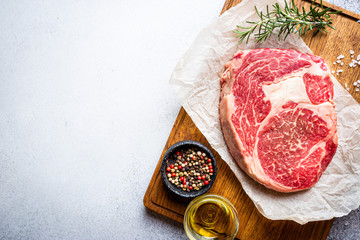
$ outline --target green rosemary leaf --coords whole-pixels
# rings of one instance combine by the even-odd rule
[[[260,17],[260,14],[256,6],[255,5],[255,9],[258,16]]]
[[[329,14],[338,14],[342,12],[343,11],[337,11],[328,13]]]
[[[331,11],[331,8],[327,8],[322,11],[320,12],[319,13],[320,16],[326,14],[330,9]]]
[[[251,29],[251,27],[247,27],[239,26],[238,24],[237,28],[244,29]],[[237,31],[239,30],[234,30]]]

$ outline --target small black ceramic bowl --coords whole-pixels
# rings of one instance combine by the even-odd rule
[[[205,193],[210,189],[214,182],[216,178],[217,172],[217,165],[214,156],[208,148],[202,144],[198,142],[190,140],[186,140],[184,141],[178,142],[171,146],[166,152],[162,160],[161,169],[161,177],[167,189],[174,194],[179,197],[184,198],[194,198],[201,195]],[[195,148],[205,153],[208,158],[211,159],[211,163],[213,167],[213,175],[211,176],[211,180],[208,185],[203,186],[200,190],[191,190],[190,192],[182,190],[182,188],[179,188],[170,182],[169,181],[167,175],[169,172],[165,171],[168,166],[168,159],[174,159],[174,155],[178,152],[185,151],[191,148]]]

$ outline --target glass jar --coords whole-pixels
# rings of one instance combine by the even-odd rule
[[[212,194],[204,194],[192,200],[185,211],[184,220],[184,226],[187,236],[192,240],[223,240],[234,239],[238,231],[239,223],[238,215],[236,210],[230,201],[220,195]]]

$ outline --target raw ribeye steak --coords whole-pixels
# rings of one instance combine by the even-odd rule
[[[333,99],[333,84],[328,67],[322,58],[311,54],[305,54],[294,50],[284,49],[254,49],[241,51],[235,54],[232,60],[225,65],[226,69],[221,78],[220,119],[225,139],[230,152],[240,167],[250,176],[267,187],[280,192],[292,192],[310,188],[317,182],[327,167],[336,151],[337,145],[337,138],[335,105]]]

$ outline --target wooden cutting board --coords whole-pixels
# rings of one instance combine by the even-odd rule
[[[167,191],[161,180],[160,173],[161,160],[167,149],[173,144],[179,141],[189,139],[198,141],[204,144],[213,152],[218,164],[218,172],[216,180],[209,193],[215,193],[223,196],[230,200],[234,205],[238,212],[240,223],[237,239],[259,239],[263,240],[270,239],[326,239],[326,238],[334,220],[311,222],[302,226],[292,221],[276,221],[270,220],[261,215],[242,188],[240,183],[228,166],[210,146],[205,138],[195,125],[183,108],[181,108],[175,123],[160,158],[144,197],[144,204],[147,208],[172,219],[179,222],[183,222],[183,215],[189,202],[176,200]],[[355,68],[350,68],[348,64],[351,60],[349,50],[355,50],[355,59],[360,52],[360,24],[356,21],[360,19],[360,15],[354,13],[340,8],[328,3],[324,2],[325,6],[330,7],[335,10],[342,10],[343,14],[334,16],[333,15],[335,31],[331,31],[330,34],[320,34],[313,38],[311,33],[307,34],[303,39],[315,54],[323,57],[332,70],[344,69],[343,72],[336,76],[343,86],[346,84],[350,88],[350,92],[357,101],[360,102],[360,92],[356,92],[352,84],[355,80],[360,79],[360,65]],[[239,3],[242,0],[227,0],[222,10],[222,13],[231,7]],[[343,66],[332,64],[341,53],[345,56]],[[297,4],[308,6],[310,2],[298,0]]]

